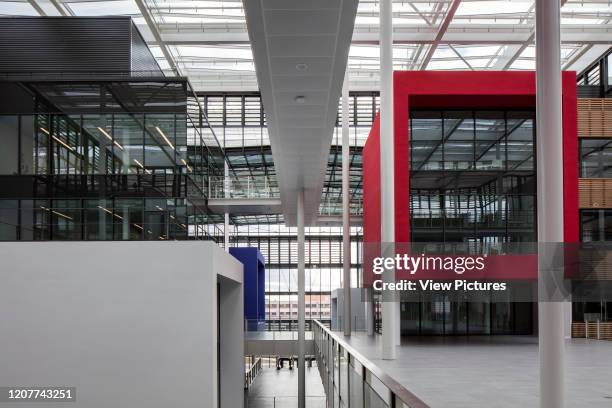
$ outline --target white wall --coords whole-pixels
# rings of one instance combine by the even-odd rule
[[[221,369],[220,377],[221,381],[221,390],[220,404],[221,408],[238,408],[244,405],[244,373],[245,369],[244,350],[244,322],[243,285],[226,278],[220,278],[220,325],[219,329],[221,333],[220,353]]]
[[[366,304],[362,299],[362,288],[351,288],[351,329],[354,331],[361,331],[365,330],[365,310]],[[344,297],[343,288],[332,291],[332,301],[336,299],[336,305],[332,311],[332,320],[331,324],[332,330],[342,330],[342,326],[344,309]]]
[[[224,275],[239,287],[242,279],[242,265],[211,242],[17,242],[0,244],[0,384],[15,386],[76,386],[76,403],[54,404],[55,407],[89,408],[126,407],[216,407],[216,378],[216,291],[217,273]],[[232,386],[241,397],[243,392],[243,365],[233,364],[221,370],[239,370],[241,381]],[[23,403],[2,405],[24,408]],[[242,340],[242,329],[233,334]],[[242,358],[242,348],[235,353]]]

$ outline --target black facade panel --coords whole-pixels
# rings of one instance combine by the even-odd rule
[[[35,112],[34,95],[27,91],[25,87],[18,83],[4,82],[0,82],[0,93],[3,97],[0,100],[0,114],[10,114],[31,113]]]
[[[135,25],[131,24],[131,65],[132,75],[137,76],[162,76],[163,74],[156,60]]]
[[[600,85],[578,85],[577,88],[577,98],[599,98],[603,97],[601,87]]]
[[[129,72],[131,68],[131,29],[132,23],[130,17],[68,17],[8,17],[0,19],[0,72],[24,74],[30,72],[37,73],[48,72],[85,72],[89,73],[114,71],[119,72]]]

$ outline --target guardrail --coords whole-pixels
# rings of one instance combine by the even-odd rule
[[[245,408],[250,408],[254,407],[261,408],[275,408],[298,407],[298,396],[248,396]],[[305,396],[305,406],[316,408],[325,407],[326,399],[322,396]]]
[[[244,390],[248,389],[253,382],[256,377],[262,369],[262,359],[260,358],[256,358],[255,362],[246,370],[245,375],[245,379]]]
[[[315,352],[317,363],[328,401],[327,407],[364,408],[430,408],[426,404],[349,345],[344,340],[317,321],[312,326]]]
[[[343,211],[342,202],[331,202],[321,202],[319,209],[319,215],[324,216],[341,216]],[[363,211],[362,200],[359,198],[350,202],[349,211],[351,216],[359,216],[363,215]]]
[[[270,185],[267,176],[255,177],[221,177],[209,177],[209,198],[217,199],[232,198],[244,198],[248,199],[263,198],[278,198],[280,194],[277,186]]]

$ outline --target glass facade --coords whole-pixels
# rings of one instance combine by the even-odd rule
[[[487,245],[532,242],[536,240],[535,132],[535,113],[531,111],[416,111],[410,114],[410,205],[411,242],[468,244],[469,248]],[[533,304],[528,302],[514,302],[496,297],[488,299],[450,296],[443,292],[419,299],[401,302],[402,335],[472,335],[533,334]],[[510,285],[509,292],[521,289],[519,283]]]
[[[595,242],[612,241],[612,210],[606,209],[583,209],[580,214],[581,222],[581,238],[582,242]]]
[[[402,335],[482,335],[531,334],[533,329],[533,304],[528,302],[514,302],[504,301],[497,298],[484,303],[481,299],[460,298],[443,293],[439,293],[419,302],[401,302]]]
[[[209,212],[205,205],[210,178],[223,173],[223,154],[212,138],[204,139],[202,129],[210,129],[201,117],[194,123],[187,108],[189,96],[185,80],[152,81],[48,83],[42,85],[19,82],[29,106],[16,106],[13,112],[0,112],[0,140],[4,144],[0,154],[0,240],[111,240],[218,239],[224,233],[216,227],[219,217]]]
[[[223,147],[232,171],[232,196],[240,196],[240,188],[250,184],[269,190],[268,195],[277,198],[279,194],[265,114],[259,93],[234,93],[214,94],[200,94],[200,102],[211,126]],[[233,227],[230,239],[232,246],[247,246],[258,247],[266,261],[265,305],[268,328],[274,330],[295,330],[297,321],[297,228],[284,226],[283,216],[278,214],[246,215],[230,214],[230,221]],[[332,292],[341,287],[342,271],[342,227],[311,227],[306,229],[306,301],[306,317],[308,325],[314,318],[329,324],[331,317]],[[378,106],[378,94],[370,92],[350,93],[349,104],[350,144],[350,169],[351,215],[361,214],[362,204],[362,149],[376,114]],[[319,213],[325,216],[341,216],[341,125],[342,117],[339,109],[332,140]],[[362,231],[360,227],[351,229],[352,250],[351,254],[352,284],[356,287],[360,282],[362,243]]]
[[[535,211],[534,112],[496,111],[416,111],[411,113],[410,136],[411,140],[410,157],[411,202],[410,207],[412,242],[473,242],[488,243],[531,242],[535,240]]]
[[[295,330],[297,326],[298,297],[297,276],[297,228],[273,225],[243,226],[236,226],[237,234],[232,240],[233,246],[247,246],[258,247],[266,261],[265,300],[265,317],[271,330]],[[333,291],[342,287],[342,227],[310,227],[306,229],[305,244],[305,294],[305,314],[308,322],[315,319],[328,324],[331,319],[331,295]],[[361,228],[353,227],[351,231],[351,285],[357,288],[360,284],[362,248],[362,239]]]
[[[580,139],[580,177],[587,178],[612,178],[612,140],[608,139],[592,139]]]

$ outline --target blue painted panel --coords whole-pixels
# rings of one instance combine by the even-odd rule
[[[228,252],[241,262],[244,266],[243,286],[244,290],[244,317],[248,322],[248,330],[257,330],[260,324],[265,322],[265,260],[258,248],[250,247],[231,247]]]

